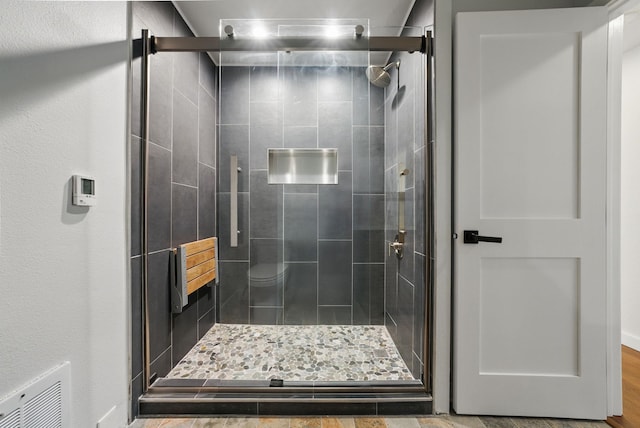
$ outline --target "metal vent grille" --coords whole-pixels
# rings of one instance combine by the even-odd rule
[[[24,406],[24,428],[62,428],[62,393],[61,382],[56,382],[55,384],[26,402]]]
[[[5,416],[0,418],[0,428],[21,428],[21,414],[20,409],[16,409],[10,413]]]
[[[66,362],[43,374],[4,398],[0,398],[0,428],[64,428],[70,426],[69,415],[69,402],[70,364]]]

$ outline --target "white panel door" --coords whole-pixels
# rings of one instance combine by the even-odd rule
[[[456,191],[455,199],[456,255],[454,307],[454,409],[460,414],[478,414],[606,419],[605,193],[606,187],[606,10],[600,7],[550,10],[459,13],[456,19],[455,71]],[[476,230],[480,236],[503,237],[503,242],[463,243],[464,230]]]

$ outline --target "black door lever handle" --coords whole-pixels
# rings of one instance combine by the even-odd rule
[[[480,233],[476,230],[465,230],[463,237],[463,243],[468,244],[477,244],[480,242],[485,242],[502,243],[502,237],[495,237],[481,236],[477,234]]]

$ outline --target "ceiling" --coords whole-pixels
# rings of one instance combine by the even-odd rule
[[[172,1],[196,36],[220,36],[220,19],[365,19],[369,19],[370,35],[399,35],[402,27],[405,23],[415,0],[220,0],[198,1]],[[383,64],[388,57],[388,53],[371,53],[371,64]]]

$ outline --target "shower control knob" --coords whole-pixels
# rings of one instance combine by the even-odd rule
[[[403,243],[398,241],[395,241],[389,244],[389,255],[391,255],[391,251],[392,249],[400,260],[403,256],[403,249],[404,245]]]

